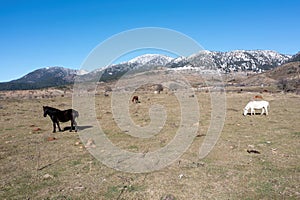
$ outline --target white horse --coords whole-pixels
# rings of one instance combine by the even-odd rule
[[[261,115],[265,114],[263,113],[265,112],[267,116],[268,114],[268,112],[269,102],[265,101],[250,101],[246,106],[244,109],[244,111],[243,115],[247,115],[248,114],[248,110],[250,109],[250,113],[251,115],[255,115],[255,109],[262,109]]]

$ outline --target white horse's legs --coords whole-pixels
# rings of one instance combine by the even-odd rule
[[[263,107],[262,110],[261,114],[262,116],[265,112],[267,116],[268,114],[268,108],[267,107]]]
[[[265,111],[265,108],[263,106],[262,110],[261,115],[263,115]]]

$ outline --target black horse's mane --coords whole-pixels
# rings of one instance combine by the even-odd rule
[[[60,110],[59,109],[48,106],[44,106],[44,108],[49,109],[53,111],[62,111]]]

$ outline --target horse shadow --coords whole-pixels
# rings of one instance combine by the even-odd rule
[[[92,126],[78,126],[76,127],[78,131],[83,130],[94,127]],[[63,128],[63,131],[67,131],[71,130],[71,126],[67,126]],[[74,126],[72,130],[76,130]]]
[[[254,113],[256,114],[252,114],[253,116],[260,115],[262,114],[260,112],[256,113],[258,112]],[[247,113],[247,115],[251,116],[251,113]],[[266,113],[263,113],[263,115],[266,115]]]

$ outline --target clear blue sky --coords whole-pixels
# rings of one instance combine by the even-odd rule
[[[193,38],[207,50],[226,51],[241,49],[264,49],[273,50],[286,54],[296,54],[300,49],[300,28],[299,24],[300,14],[300,0],[294,0],[264,0],[208,0],[204,1],[198,0],[186,0],[182,1],[170,0],[151,0],[147,1],[139,0],[102,1],[84,0],[0,0],[0,63],[1,69],[0,82],[18,78],[36,69],[48,66],[61,66],[78,69],[91,50],[106,39],[117,33],[130,29],[144,27],[160,27],[172,29],[183,33]]]

